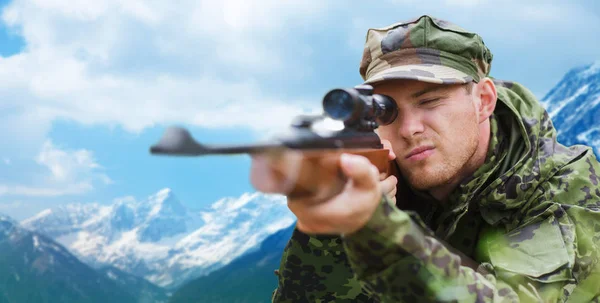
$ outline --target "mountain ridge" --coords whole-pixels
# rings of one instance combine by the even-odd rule
[[[105,302],[109,301],[117,303],[138,302],[136,295],[121,288],[115,283],[79,260],[66,249],[45,235],[27,230],[19,226],[17,222],[5,216],[0,216],[0,281],[0,302]]]
[[[241,303],[270,302],[271,293],[277,286],[277,278],[275,271],[279,266],[282,253],[295,227],[295,223],[283,229],[278,231],[268,237],[261,243],[260,248],[256,251],[244,254],[223,267],[207,275],[188,282],[176,291],[170,299],[168,303],[210,302],[215,303],[228,303],[232,302]],[[238,290],[235,292],[229,291],[232,289]],[[239,291],[243,289],[248,291]]]
[[[72,204],[45,210],[32,217],[21,221],[27,228],[47,234],[67,247],[82,260],[96,268],[110,265],[126,272],[146,279],[155,284],[172,289],[176,288],[187,280],[204,275],[225,265],[238,256],[256,249],[263,239],[293,222],[293,216],[286,206],[285,197],[277,195],[268,195],[260,193],[245,193],[238,197],[227,197],[220,199],[200,212],[194,212],[183,206],[171,189],[164,188],[142,200],[138,201],[132,197],[119,198],[111,205],[92,204],[88,205]]]
[[[565,145],[583,144],[592,147],[597,157],[600,157],[600,125],[596,122],[600,115],[600,60],[593,63],[578,67],[572,69],[564,75],[557,85],[552,88],[540,101],[546,108],[552,120],[553,124],[558,131],[558,141]]]

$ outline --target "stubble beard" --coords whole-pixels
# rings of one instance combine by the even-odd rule
[[[464,149],[453,152],[449,149],[455,147],[448,143],[444,145],[440,144],[435,144],[434,154],[418,163],[414,163],[411,167],[404,167],[400,163],[399,166],[402,174],[412,187],[418,190],[432,190],[439,187],[444,186],[463,178],[467,176],[462,176],[463,172],[468,170],[469,163],[476,153],[479,140],[477,133],[473,132],[462,142]],[[421,146],[419,145],[410,145],[413,146]]]

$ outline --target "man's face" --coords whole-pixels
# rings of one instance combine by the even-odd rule
[[[378,128],[377,132],[381,139],[389,140],[397,157],[396,160],[403,175],[414,188],[421,190],[427,190],[459,181],[466,176],[475,153],[479,144],[479,135],[480,131],[477,110],[479,104],[473,95],[467,92],[464,85],[446,85],[434,84],[416,81],[400,80],[383,82],[375,87],[375,93],[387,95],[393,98],[398,106],[398,116],[393,123]]]

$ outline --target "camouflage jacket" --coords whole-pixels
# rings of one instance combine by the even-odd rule
[[[566,147],[556,142],[556,132],[548,115],[531,93],[518,83],[498,82],[498,104],[491,121],[492,135],[486,161],[473,176],[462,182],[450,196],[450,201],[442,206],[433,202],[427,195],[413,191],[401,181],[395,206],[385,197],[366,226],[354,234],[344,237],[319,235],[311,236],[295,230],[284,251],[278,274],[278,286],[272,297],[273,302],[562,302],[587,302],[600,300],[600,191],[599,180],[600,166],[590,148],[583,146]],[[468,258],[476,261],[469,266]]]

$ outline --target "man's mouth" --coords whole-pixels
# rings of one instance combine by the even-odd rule
[[[413,149],[405,158],[408,160],[421,160],[426,158],[434,152],[434,147],[432,146],[423,146]]]

